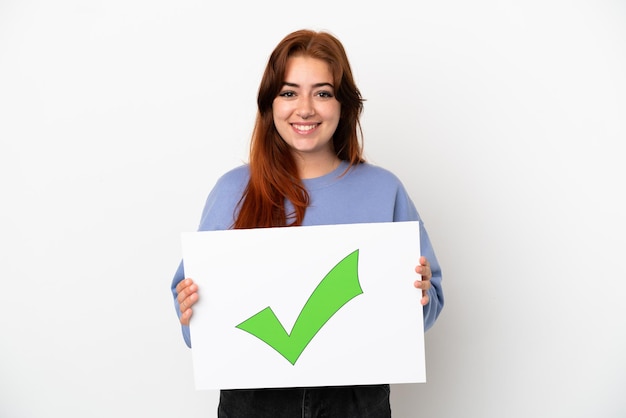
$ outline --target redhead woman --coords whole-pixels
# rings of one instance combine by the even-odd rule
[[[360,116],[363,109],[363,100],[354,80],[344,47],[337,38],[326,32],[299,30],[288,35],[276,46],[269,59],[258,92],[258,113],[251,141],[249,162],[226,173],[218,181],[208,197],[201,217],[199,230],[221,230],[225,229],[386,222],[420,221],[421,256],[416,262],[414,288],[406,289],[417,293],[423,307],[424,330],[433,325],[442,309],[444,300],[441,284],[441,270],[422,220],[401,181],[389,171],[366,162],[362,150]],[[376,385],[239,390],[221,390],[218,410],[218,417],[339,417],[344,418],[391,417],[389,384]],[[174,301],[186,344],[191,348],[191,338],[188,325],[201,291],[191,278],[186,278],[182,261],[171,283]]]

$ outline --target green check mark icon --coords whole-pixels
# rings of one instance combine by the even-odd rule
[[[290,333],[288,333],[273,311],[269,306],[241,323],[235,327],[251,334],[266,343],[294,365],[304,350],[318,332],[334,314],[353,298],[363,293],[358,278],[358,258],[359,250],[357,249],[334,266],[318,285],[308,299],[298,316]]]

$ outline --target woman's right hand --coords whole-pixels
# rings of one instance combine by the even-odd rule
[[[177,299],[179,304],[180,314],[180,323],[183,325],[189,325],[189,322],[192,315],[192,305],[196,303],[198,299],[198,287],[191,278],[186,278],[176,285]]]

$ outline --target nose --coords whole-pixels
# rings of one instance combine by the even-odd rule
[[[307,119],[315,114],[314,106],[313,103],[312,98],[306,97],[301,97],[298,102],[298,106],[296,112],[297,115],[303,119]]]

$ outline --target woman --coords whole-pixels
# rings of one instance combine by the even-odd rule
[[[410,198],[400,181],[388,171],[364,162],[360,139],[360,117],[363,107],[363,100],[355,84],[344,48],[337,39],[328,33],[302,30],[288,35],[280,42],[271,55],[261,82],[257,99],[258,114],[251,142],[249,163],[232,170],[220,178],[208,197],[202,214],[199,230],[381,222],[421,220]],[[389,385],[335,387],[244,390],[221,390],[218,411],[219,417],[298,417],[303,416],[360,417],[390,417]],[[425,330],[433,325],[443,306],[440,269],[427,234],[421,221],[421,257],[417,260],[415,288],[421,291]],[[198,286],[189,278],[185,278],[182,261],[171,285],[186,344],[191,346],[188,324],[192,314],[192,308],[199,296]]]

